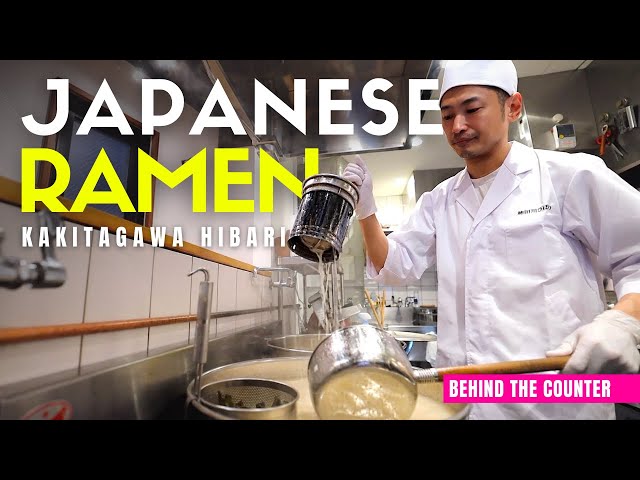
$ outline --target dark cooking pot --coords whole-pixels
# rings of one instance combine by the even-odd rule
[[[303,185],[302,199],[297,214],[288,242],[289,249],[298,255],[311,261],[318,262],[320,254],[323,262],[335,261],[342,251],[342,245],[348,231],[353,213],[358,201],[358,191],[355,185],[339,176],[331,174],[319,174],[307,178]]]

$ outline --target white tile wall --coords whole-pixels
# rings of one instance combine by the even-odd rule
[[[223,337],[234,333],[236,328],[236,321],[238,317],[233,316],[231,317],[226,317],[218,318],[216,324],[217,322],[217,337]]]
[[[0,385],[5,385],[72,369],[78,370],[80,351],[80,337],[69,337],[55,339],[11,344],[0,346]]]
[[[237,274],[239,270],[225,265],[219,265],[218,278],[217,298],[218,304],[218,311],[227,311],[237,309]],[[236,328],[236,321],[237,317],[223,317],[217,319],[217,338],[235,333]]]
[[[67,247],[55,249],[55,254],[65,267],[67,278],[62,287],[48,289],[34,289],[26,285],[14,290],[0,288],[0,328],[42,326],[82,322],[90,249],[84,246],[72,247],[67,240]],[[78,368],[80,349],[80,337],[65,338],[4,345],[0,346],[0,385],[12,383],[67,370]],[[37,234],[33,235],[35,242],[33,248],[21,246],[21,226],[39,227],[36,213],[22,213],[18,207],[2,203],[0,207],[0,227],[4,229],[5,238],[2,244],[2,255],[9,257],[16,257],[31,261],[41,261],[41,252],[37,245]],[[74,224],[65,221],[68,232]]]
[[[252,309],[261,307],[262,299],[261,300],[263,281],[266,277],[259,275],[254,275],[252,271],[237,270],[237,309]],[[236,331],[240,331],[252,328],[260,324],[261,316],[260,312],[254,314],[242,315],[237,318],[236,325]]]
[[[214,282],[211,303],[211,313],[218,311],[217,303],[218,293],[218,282],[219,264],[195,257],[193,257],[193,262],[192,269],[195,270],[199,268],[203,268],[207,269],[210,275],[210,281]],[[197,273],[192,277],[191,292],[191,300],[190,313],[194,315],[197,314],[197,309],[199,286],[200,282],[204,280],[204,273]],[[217,324],[216,319],[210,319],[209,326],[209,338],[215,338],[217,331]],[[189,343],[193,343],[195,336],[195,322],[190,322]]]
[[[83,226],[67,222],[67,247],[55,251],[67,270],[67,280],[61,288],[36,290],[23,287],[17,290],[0,289],[0,328],[136,319],[196,313],[199,282],[204,279],[202,273],[187,277],[187,273],[203,266],[209,270],[214,285],[211,312],[277,305],[277,289],[270,287],[270,279],[260,275],[254,278],[252,273],[168,250],[149,246],[133,247],[131,241],[124,247],[116,247],[114,235],[110,235],[111,247],[98,247],[99,234],[96,229],[92,234],[92,247],[85,247]],[[0,346],[0,386],[65,371],[85,373],[100,366],[100,362],[121,358],[129,360],[166,348],[174,348],[192,342],[195,323],[110,332],[74,337],[12,344]],[[27,249],[21,247],[21,225],[38,226],[36,214],[21,213],[18,207],[0,203],[0,225],[5,231],[2,253],[7,256],[16,256],[31,261],[41,260],[40,250],[36,247]],[[210,338],[236,333],[277,319],[277,311],[258,314],[225,317],[210,322]],[[72,247],[70,229],[77,225],[80,246]],[[286,302],[294,301],[293,289],[285,289]]]
[[[237,270],[237,278],[236,282],[237,288],[237,292],[236,309],[246,309],[259,308],[261,300],[260,282],[259,275],[254,276],[252,272],[241,270]]]
[[[256,325],[255,314],[243,314],[245,315],[240,315],[236,317],[235,332],[238,332],[252,328]]]
[[[56,256],[65,267],[67,276],[65,283],[59,288],[33,289],[28,284],[14,290],[0,288],[0,328],[9,327],[19,327],[78,323],[82,323],[90,253],[90,249],[85,246],[72,247],[69,242],[70,235],[67,239],[67,247],[54,249]],[[16,257],[30,261],[41,261],[41,254],[37,244],[37,235],[33,234],[35,242],[33,248],[21,247],[21,225],[38,227],[38,221],[35,213],[22,213],[19,208],[5,204],[0,204],[0,217],[2,221],[0,227],[5,231],[5,240],[2,244],[2,255],[8,257]],[[74,224],[65,222],[68,232]]]
[[[94,232],[95,237],[93,241],[86,301],[85,322],[149,318],[154,248],[148,245],[141,247],[133,247],[130,241],[126,247],[115,247],[115,236],[111,235],[111,247],[98,247],[98,234]],[[81,359],[81,367],[91,364],[128,355],[147,351],[148,341],[148,328],[88,335],[83,336]]]
[[[190,311],[192,277],[187,276],[192,270],[193,259],[191,256],[165,249],[158,248],[155,252],[153,266],[150,314],[151,318],[178,315],[187,315]],[[189,337],[189,323],[181,323],[154,327],[150,327],[149,335],[148,352],[155,352],[167,347],[178,347],[187,345]],[[202,273],[194,274],[193,280],[196,284],[205,277]]]
[[[237,309],[236,303],[237,287],[237,272],[240,270],[224,265],[219,265],[217,296],[218,306],[218,311],[228,311]]]
[[[260,276],[261,290],[261,307],[269,307],[273,306],[273,299],[271,291],[270,282],[270,277]],[[266,311],[261,313],[259,317],[259,324],[265,324],[271,322],[271,312]]]

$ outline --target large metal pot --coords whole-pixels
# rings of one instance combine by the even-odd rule
[[[275,356],[284,356],[288,357],[295,356],[305,356],[309,357],[318,345],[330,335],[328,334],[302,334],[298,335],[291,335],[276,337],[267,340],[267,345]]]
[[[315,409],[311,396],[311,392],[308,374],[309,357],[287,357],[253,360],[222,366],[204,373],[202,377],[202,385],[206,385],[223,380],[248,377],[271,380],[285,384],[296,390],[298,394],[298,399],[296,403],[295,419],[302,420],[316,420],[320,418]],[[469,404],[455,404],[443,403],[443,387],[441,382],[417,384],[417,401],[410,419],[415,420],[439,420],[448,419],[457,420],[466,418],[469,410]],[[213,419],[219,418],[215,413],[196,401],[192,381],[187,388],[188,400],[206,417]]]
[[[322,262],[329,262],[337,260],[342,250],[342,246],[350,225],[351,219],[359,198],[357,186],[339,176],[331,174],[319,174],[307,178],[303,185],[302,199],[287,243],[291,251],[302,257],[315,262],[319,260],[318,255],[322,256]]]
[[[417,402],[418,383],[441,382],[447,374],[474,374],[531,373],[563,369],[571,356],[539,358],[437,368],[413,369],[406,355],[392,334],[372,325],[354,325],[334,332],[316,348],[309,360],[308,370],[311,393],[314,407],[322,419],[357,418],[390,418],[407,419],[412,415]]]

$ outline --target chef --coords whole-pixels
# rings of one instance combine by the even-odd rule
[[[438,286],[438,367],[516,360],[572,354],[563,373],[639,373],[640,362],[640,193],[607,167],[599,157],[587,154],[537,150],[508,139],[509,125],[521,117],[523,98],[517,91],[517,72],[512,61],[492,60],[448,61],[440,90],[441,121],[447,140],[455,152],[464,160],[467,168],[420,196],[414,211],[399,229],[386,237],[377,219],[371,176],[365,163],[358,155],[345,169],[343,176],[358,186],[360,195],[356,211],[367,250],[366,270],[369,277],[385,285],[418,282],[426,268],[437,264]],[[614,404],[601,403],[523,403],[517,404],[479,403],[471,406],[470,419],[615,419]],[[612,279],[619,302],[606,312],[602,296],[602,276]]]

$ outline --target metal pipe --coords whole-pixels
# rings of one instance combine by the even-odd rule
[[[282,324],[282,331],[283,335],[287,335],[291,334],[290,330],[287,325],[285,325],[284,321],[283,302],[284,304],[283,293],[283,289],[278,287],[278,321],[281,326]]]
[[[306,275],[302,274],[303,282],[303,322],[305,326],[308,320],[307,315],[307,280]]]
[[[227,311],[217,312],[211,313],[209,318],[221,318],[248,314],[274,311],[278,309],[278,306],[273,306],[269,307],[265,307],[249,309]],[[293,304],[289,305],[284,305],[282,309],[288,309],[297,308],[297,304]]]
[[[194,345],[194,362],[196,366],[195,381],[195,393],[199,401],[201,390],[201,379],[204,366],[207,360],[209,337],[209,322],[211,310],[211,302],[213,287],[213,282],[209,281],[209,273],[207,269],[203,268],[199,268],[189,273],[188,277],[198,272],[204,273],[205,280],[200,283],[199,288],[197,311],[196,329]]]
[[[261,271],[277,272],[278,275],[276,280],[271,279],[271,286],[274,286],[278,288],[278,321],[281,326],[283,334],[286,335],[298,333],[296,328],[292,328],[292,321],[286,322],[284,320],[284,306],[283,287],[291,287],[295,288],[295,281],[292,275],[294,273],[290,268],[282,267],[256,267],[254,270],[254,275],[257,275]],[[286,280],[283,280],[282,276],[284,272],[288,273]]]

